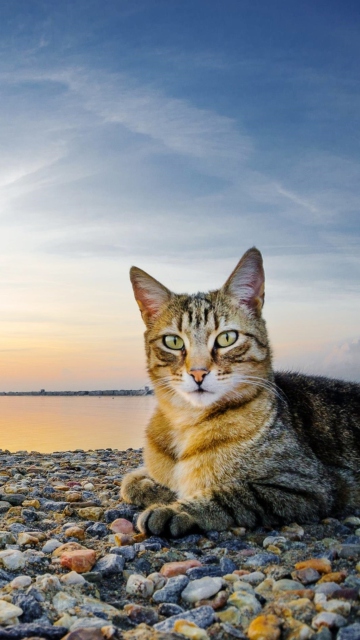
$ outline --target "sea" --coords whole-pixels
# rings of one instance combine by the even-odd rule
[[[143,445],[144,432],[155,406],[155,398],[151,396],[29,396],[0,396],[0,449],[12,452],[21,451],[36,451],[43,453],[81,449],[85,450],[110,448],[124,450],[131,447],[137,449]]]

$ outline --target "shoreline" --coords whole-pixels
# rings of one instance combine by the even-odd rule
[[[27,637],[74,640],[81,638],[95,640],[173,640],[188,637],[198,640],[257,640],[359,640],[360,634],[360,513],[344,519],[327,518],[321,522],[304,525],[294,523],[274,529],[260,527],[250,532],[238,526],[226,531],[195,532],[179,539],[157,536],[146,537],[134,529],[138,508],[120,501],[119,492],[122,476],[142,464],[142,449],[130,449],[123,451],[109,448],[85,451],[80,449],[46,454],[21,451],[14,453],[0,452],[0,637],[15,640]]]

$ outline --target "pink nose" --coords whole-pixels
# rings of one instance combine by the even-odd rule
[[[190,374],[198,385],[201,385],[205,377],[209,372],[207,369],[202,368],[200,369],[190,369]]]

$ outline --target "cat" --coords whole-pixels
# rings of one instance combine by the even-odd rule
[[[193,295],[181,295],[173,293],[141,269],[132,266],[130,274],[136,300],[146,326],[145,343],[149,376],[153,383],[158,405],[147,428],[144,455],[145,466],[125,475],[121,488],[121,498],[144,509],[138,517],[137,527],[146,534],[182,536],[192,529],[221,531],[236,526],[253,527],[258,526],[273,527],[283,523],[313,521],[326,516],[354,511],[360,504],[360,385],[328,378],[273,371],[271,350],[262,313],[264,298],[264,273],[261,252],[252,247],[244,255],[221,289]]]

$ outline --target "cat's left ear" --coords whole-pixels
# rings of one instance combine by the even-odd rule
[[[239,304],[245,306],[255,314],[260,316],[264,301],[265,291],[264,287],[265,277],[263,266],[262,256],[259,250],[253,247],[245,253],[226,282],[222,289],[228,295]]]
[[[152,320],[156,317],[170,300],[171,296],[171,292],[163,285],[154,278],[142,270],[136,267],[132,267],[130,270],[130,277],[134,292],[135,298],[139,307],[142,317],[146,325],[151,324]]]

